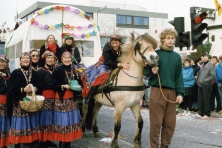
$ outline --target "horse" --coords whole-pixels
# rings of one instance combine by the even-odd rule
[[[143,70],[144,66],[148,64],[148,65],[152,67],[157,65],[158,61],[158,56],[155,51],[157,44],[156,40],[146,33],[142,35],[139,35],[135,33],[131,33],[131,37],[129,37],[127,41],[121,46],[121,55],[118,59],[118,61],[126,62],[130,64],[130,69],[128,70],[121,69],[117,75],[118,79],[116,82],[116,86],[114,86],[115,91],[111,89],[109,93],[103,92],[98,93],[94,96],[93,105],[86,105],[83,100],[83,125],[88,129],[93,129],[94,137],[100,137],[100,136],[97,124],[97,117],[100,109],[103,105],[114,108],[114,132],[111,144],[111,148],[118,148],[118,134],[120,130],[121,126],[121,120],[123,112],[128,108],[130,108],[137,122],[137,126],[136,131],[134,137],[134,147],[139,148],[141,147],[141,136],[143,125],[143,121],[140,110],[140,101],[142,97],[143,99],[144,93],[143,74]],[[120,86],[122,90],[119,90]]]

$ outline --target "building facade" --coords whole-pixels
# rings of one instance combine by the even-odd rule
[[[82,5],[78,5],[72,4],[70,5],[80,9],[84,11],[91,16],[92,19],[98,24],[100,32],[101,46],[102,48],[109,39],[108,37],[112,34],[119,34],[125,37],[129,36],[131,32],[135,32],[139,34],[148,33],[159,41],[158,36],[162,29],[168,27],[168,14],[159,12],[148,12],[145,8],[138,6],[134,5],[99,2],[93,1],[94,2],[89,2]],[[25,10],[18,14],[18,17],[22,19],[23,22],[27,21],[40,9],[50,5],[56,5],[59,3],[37,2],[25,9]]]

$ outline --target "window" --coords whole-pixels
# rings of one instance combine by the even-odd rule
[[[148,25],[148,18],[144,17],[134,17],[134,25],[145,25],[143,26]]]
[[[118,15],[117,14],[116,24],[117,22],[117,27],[121,27],[134,28],[142,28],[147,29],[149,28],[149,24],[148,17],[134,16]]]
[[[103,48],[107,42],[110,42],[110,38],[105,36],[101,36],[100,38],[101,48]]]
[[[117,15],[117,24],[125,24],[129,25],[132,24],[132,17],[130,16],[121,15]]]

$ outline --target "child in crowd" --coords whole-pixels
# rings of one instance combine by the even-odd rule
[[[193,68],[189,65],[191,64],[191,60],[189,59],[185,59],[184,62],[184,66],[182,71],[183,73],[184,89],[185,87],[184,102],[183,100],[184,104],[183,105],[184,109],[184,113],[182,115],[186,116],[190,116],[192,114],[190,113],[192,106],[192,102],[193,88],[195,81],[194,73]],[[188,107],[188,112],[187,110]]]

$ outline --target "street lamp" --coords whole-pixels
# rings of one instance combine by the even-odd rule
[[[105,5],[105,6],[100,8],[97,12],[97,27],[98,25],[98,13],[103,10],[107,8],[107,5]]]

